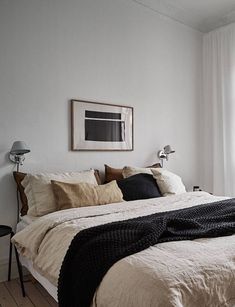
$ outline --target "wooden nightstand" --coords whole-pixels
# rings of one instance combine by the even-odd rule
[[[10,245],[9,252],[8,269],[8,281],[12,280],[11,279],[11,273],[12,255],[12,247],[11,238],[13,237],[14,233],[11,227],[6,225],[0,225],[0,237],[4,237],[5,236],[10,235]],[[20,265],[18,253],[16,247],[15,248],[15,253],[17,262],[17,266],[20,279],[21,288],[22,290],[22,295],[25,296],[25,291],[23,283],[23,277],[21,263]]]

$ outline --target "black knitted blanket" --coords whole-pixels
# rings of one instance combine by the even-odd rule
[[[229,199],[223,201],[167,212],[158,213],[146,216],[123,221],[110,223],[90,228],[83,230],[76,235],[71,243],[63,262],[60,273],[58,285],[58,299],[60,307],[89,307],[92,301],[95,292],[105,274],[114,263],[125,257],[143,250],[158,243],[165,242],[183,240],[192,240],[197,238],[225,236],[235,234],[235,199]]]

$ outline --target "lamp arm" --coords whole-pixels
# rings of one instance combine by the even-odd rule
[[[160,159],[166,159],[166,153],[165,155],[164,151],[160,150],[158,153],[159,160]]]
[[[16,155],[9,153],[9,159],[17,165],[17,173],[19,170],[20,165],[23,165],[23,161],[25,160],[25,156],[23,154],[19,155]]]

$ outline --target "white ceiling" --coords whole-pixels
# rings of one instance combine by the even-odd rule
[[[198,30],[202,32],[208,32],[214,29],[232,22],[235,22],[235,0],[133,0],[133,1],[143,5],[155,11],[165,15],[189,26]]]

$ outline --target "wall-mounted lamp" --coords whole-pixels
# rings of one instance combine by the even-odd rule
[[[22,165],[23,165],[23,161],[25,160],[24,154],[26,154],[30,152],[30,150],[28,146],[22,141],[15,141],[13,144],[9,154],[9,159],[17,165],[17,173],[19,170],[19,166]]]
[[[168,161],[168,155],[175,152],[174,149],[173,151],[170,145],[166,145],[162,151],[161,149],[158,153],[158,156],[161,161],[162,168],[163,166],[163,160],[166,159],[164,160]]]

